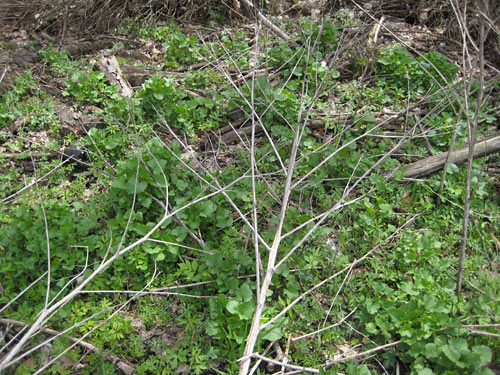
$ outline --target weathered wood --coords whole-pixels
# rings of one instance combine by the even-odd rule
[[[15,159],[28,159],[31,157],[39,158],[40,157],[48,157],[53,155],[52,153],[46,152],[20,152],[16,153],[0,153],[0,158]]]
[[[92,41],[74,42],[74,43],[62,46],[59,50],[65,50],[69,55],[73,57],[78,56],[92,52],[101,49],[111,47],[113,43],[113,39],[102,39],[104,40]],[[40,62],[41,58],[38,52],[30,52],[26,53],[22,52],[14,52],[11,54],[11,58],[14,63],[22,67]]]
[[[214,142],[221,141],[227,144],[238,142],[242,137],[247,136],[252,132],[250,121],[243,110],[232,110],[227,113],[228,117],[233,120],[231,124],[215,131],[210,134],[202,135],[200,144],[204,144],[210,141]],[[340,113],[330,114],[327,118],[324,114],[316,113],[318,117],[306,121],[305,125],[311,129],[323,128],[328,121],[340,124],[350,121],[353,121],[354,113]],[[399,118],[404,114],[387,110],[382,112],[373,112],[372,114],[375,118],[375,124],[382,124],[383,129],[388,130],[398,130],[402,128]],[[420,110],[416,109],[413,114],[422,115],[428,112],[425,110]],[[264,131],[260,125],[256,127],[255,134],[258,135]]]
[[[229,125],[212,132],[211,134],[203,135],[199,143],[204,144],[210,141],[216,143],[220,141],[225,144],[232,144],[237,142],[250,136],[252,132],[252,125],[246,125],[251,122],[245,118],[240,118]],[[321,119],[316,119],[312,120],[308,120],[305,125],[313,129],[324,127],[325,120]],[[263,131],[261,124],[256,124],[255,135],[260,136]]]
[[[279,28],[263,15],[254,5],[250,0],[240,0],[250,9],[252,9],[258,19],[274,33],[279,37],[284,40],[295,46],[297,45],[288,34]]]
[[[99,68],[105,75],[108,79],[111,84],[116,84],[120,91],[120,94],[124,97],[130,98],[133,92],[129,82],[124,78],[121,69],[117,60],[115,56],[111,56],[107,57],[103,56],[97,63]]]
[[[431,156],[408,165],[405,169],[404,174],[404,178],[417,178],[429,175],[443,168],[448,152],[444,152],[437,155]],[[500,135],[490,138],[477,141],[474,150],[473,158],[476,158],[488,155],[500,151]],[[457,165],[464,163],[468,157],[468,146],[463,146],[452,151],[448,161]]]

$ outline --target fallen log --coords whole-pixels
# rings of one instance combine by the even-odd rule
[[[443,168],[445,164],[448,152],[444,152],[437,155],[431,156],[408,165],[404,168],[404,178],[417,178],[429,175]],[[474,148],[473,158],[476,158],[488,155],[500,151],[500,135],[493,137],[477,141]],[[451,152],[448,162],[458,165],[467,161],[468,157],[469,149],[468,145],[456,149]]]
[[[69,55],[73,57],[78,56],[92,52],[96,50],[103,49],[107,47],[111,47],[113,43],[113,40],[109,39],[108,40],[88,41],[80,42],[76,42],[72,44],[62,46],[59,50],[65,50]],[[11,58],[14,63],[22,67],[28,65],[35,64],[41,61],[39,50],[35,52],[30,52],[26,53],[22,52],[15,52],[11,54]]]
[[[234,109],[226,114],[232,121],[232,123],[215,131],[210,134],[206,134],[201,136],[200,144],[205,144],[210,141],[215,143],[220,142],[227,144],[236,143],[248,136],[252,133],[252,126],[247,116],[243,110]],[[312,130],[317,129],[324,128],[328,121],[342,125],[347,122],[353,121],[355,113],[335,113],[331,114],[327,117],[320,113],[317,113],[318,117],[311,119],[305,121],[305,125]],[[402,128],[401,119],[403,113],[388,111],[370,113],[375,117],[375,124],[382,124],[383,130],[398,130]],[[411,113],[417,115],[424,115],[428,111],[415,108]],[[260,135],[263,131],[261,126],[257,125],[255,131],[255,135]]]
[[[214,143],[233,144],[242,141],[247,141],[252,132],[252,125],[247,125],[251,120],[244,118],[240,118],[229,125],[212,132],[202,137],[199,143],[203,145],[210,142]],[[322,128],[325,124],[325,120],[322,119],[306,120],[306,126],[312,129]],[[260,124],[256,124],[255,129],[255,135],[259,137],[264,130]],[[230,112],[227,116],[231,116]]]

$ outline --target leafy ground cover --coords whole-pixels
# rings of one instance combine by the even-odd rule
[[[422,52],[388,34],[357,57],[352,42],[372,38],[366,33],[353,34],[362,21],[341,11],[318,21],[309,17],[274,20],[292,39],[288,41],[256,25],[181,28],[172,21],[155,24],[127,21],[113,32],[118,41],[108,53],[116,56],[123,69],[131,65],[144,77],[128,97],[94,64],[98,56],[74,57],[49,45],[39,50],[40,68],[28,67],[0,97],[0,186],[1,313],[5,339],[0,366],[9,373],[148,374],[246,374],[243,363],[251,358],[254,374],[302,371],[325,374],[493,374],[490,368],[498,359],[500,212],[498,154],[476,159],[469,166],[449,163],[443,171],[417,178],[404,178],[407,164],[498,133],[497,80],[482,68],[468,73],[460,62],[432,49]],[[465,206],[470,213],[462,288],[457,288]],[[131,42],[148,60],[130,58]],[[235,135],[230,143],[222,140],[229,122]],[[77,160],[68,158],[68,148],[80,150]],[[60,108],[69,106],[70,122]]]

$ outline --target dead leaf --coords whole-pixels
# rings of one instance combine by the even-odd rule
[[[406,192],[402,195],[401,200],[402,201],[409,204],[410,203],[412,202],[411,193],[408,191]]]

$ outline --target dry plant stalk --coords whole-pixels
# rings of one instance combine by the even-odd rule
[[[480,17],[479,46],[477,53],[477,58],[479,62],[479,82],[478,97],[475,105],[473,117],[470,114],[469,108],[470,87],[468,83],[473,81],[472,75],[469,80],[464,80],[463,90],[465,110],[464,114],[467,120],[468,140],[468,152],[467,169],[466,186],[464,204],[464,214],[462,226],[462,234],[459,252],[459,263],[457,277],[456,294],[460,295],[462,287],[464,268],[468,238],[468,233],[470,217],[471,186],[472,178],[472,169],[474,157],[474,151],[476,143],[476,136],[479,123],[479,117],[484,98],[485,65],[484,50],[486,35],[485,25],[486,21],[484,17]],[[456,0],[449,0],[452,5],[461,31],[463,48],[462,61],[464,72],[472,70],[467,69],[469,63],[468,58],[470,52],[467,46],[475,43],[467,29],[467,9],[459,9]],[[488,13],[487,5],[488,1],[477,1],[473,2],[483,16]]]

